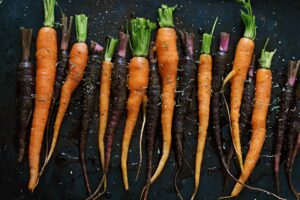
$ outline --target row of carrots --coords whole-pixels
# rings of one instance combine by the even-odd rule
[[[271,60],[276,51],[270,52],[266,50],[268,40],[263,48],[255,78],[254,66],[255,60],[253,53],[255,45],[256,29],[255,19],[249,0],[239,0],[242,6],[241,16],[245,26],[245,31],[236,48],[232,70],[225,78],[225,69],[229,62],[228,50],[229,33],[221,33],[219,50],[212,59],[210,50],[214,31],[218,18],[215,20],[211,33],[204,33],[203,37],[198,69],[196,68],[194,58],[194,34],[179,31],[184,55],[179,61],[176,41],[177,37],[173,20],[173,13],[176,8],[163,5],[158,10],[159,27],[155,43],[151,43],[151,35],[156,26],[152,21],[142,18],[131,19],[128,29],[130,33],[119,32],[119,40],[109,37],[105,48],[92,40],[89,48],[86,43],[88,19],[84,14],[74,16],[77,42],[72,46],[69,56],[68,50],[73,18],[61,17],[62,35],[59,51],[57,45],[57,34],[54,28],[54,14],[55,0],[44,0],[45,21],[38,33],[36,51],[36,74],[30,58],[31,29],[21,29],[22,36],[23,56],[18,70],[19,92],[19,114],[20,145],[18,160],[22,160],[24,155],[26,131],[33,111],[29,148],[29,162],[30,174],[28,189],[33,192],[45,168],[53,155],[62,123],[73,93],[83,79],[83,89],[80,138],[80,155],[86,184],[90,199],[96,199],[106,191],[109,166],[115,131],[126,106],[127,112],[122,144],[121,166],[125,190],[129,190],[127,162],[130,143],[141,105],[144,119],[141,136],[146,129],[147,181],[140,198],[146,199],[151,184],[159,177],[168,159],[173,142],[177,166],[175,181],[175,188],[180,199],[182,199],[177,184],[177,177],[186,162],[183,155],[183,122],[188,111],[187,107],[196,89],[198,96],[198,113],[199,117],[198,138],[195,165],[195,186],[191,199],[195,199],[200,182],[200,175],[209,121],[211,122],[221,162],[227,174],[237,182],[232,191],[230,197],[237,196],[244,187],[254,190],[264,192],[277,198],[283,199],[277,195],[262,189],[245,185],[258,160],[266,135],[266,122],[271,93],[272,83]],[[288,156],[287,166],[290,183],[296,198],[300,197],[291,184],[291,171],[299,146],[299,90],[295,106],[293,102],[294,87],[300,62],[291,61],[289,66],[287,83],[282,95],[282,105],[279,119],[274,168],[277,180],[282,147],[286,139]],[[95,191],[91,190],[85,162],[85,149],[88,131],[96,101],[97,83],[100,73],[99,122],[99,131],[98,144],[103,175],[99,184]],[[230,121],[232,137],[232,148],[227,159],[223,150],[220,123],[221,102],[222,98],[226,104]],[[154,173],[152,173],[152,158],[159,119],[161,119],[162,133],[162,156]],[[243,161],[240,133],[246,133],[251,119],[252,133],[248,153]],[[40,169],[40,155],[45,132],[52,135],[52,142],[43,164]],[[233,176],[228,167],[235,151],[241,173],[238,179]],[[231,80],[230,108],[228,107],[224,93],[224,87]],[[126,51],[128,42],[133,56],[129,62],[127,71]],[[287,139],[285,137],[291,110],[293,111],[291,129]],[[119,45],[114,61],[112,59],[118,43]],[[142,148],[142,138],[140,144],[140,153]],[[103,50],[104,54],[103,62],[101,58]],[[35,98],[33,103],[33,93]]]

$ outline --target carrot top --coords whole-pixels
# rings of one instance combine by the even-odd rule
[[[131,38],[130,40],[131,48],[133,56],[141,56],[145,57],[148,55],[150,39],[151,37],[151,32],[156,28],[156,24],[149,20],[144,18],[135,18],[130,21],[131,33]]]
[[[81,43],[86,41],[87,35],[87,29],[88,17],[86,15],[82,14],[78,15],[75,16],[75,20],[76,32],[77,42]]]
[[[174,27],[173,18],[173,12],[177,7],[177,5],[173,6],[174,7],[169,7],[166,5],[162,4],[161,8],[158,9],[159,19],[158,19],[160,27]]]
[[[218,20],[218,16],[215,20],[214,24],[213,25],[212,30],[210,34],[206,33],[203,34],[203,38],[201,50],[201,54],[210,54],[210,50],[212,39],[213,34],[216,24]]]
[[[118,42],[118,40],[112,37],[108,37],[105,51],[104,60],[106,61],[110,61],[112,60],[112,56],[113,56],[115,48]]]
[[[56,0],[43,0],[44,8],[44,19],[45,17],[44,22],[44,26],[49,27],[54,27],[54,9],[56,2]]]
[[[261,56],[259,61],[260,65],[261,68],[270,69],[271,65],[271,63],[274,53],[275,55],[276,49],[272,52],[269,52],[265,50],[269,40],[268,38],[265,44],[263,49],[262,50]]]
[[[254,40],[256,36],[256,27],[255,16],[253,15],[251,5],[250,0],[237,0],[237,2],[241,3],[243,7],[246,11],[241,10],[241,17],[245,26],[245,31],[243,36],[250,39]]]

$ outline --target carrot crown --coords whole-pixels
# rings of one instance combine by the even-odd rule
[[[251,5],[250,0],[237,0],[237,2],[241,3],[243,7],[246,11],[241,10],[241,17],[243,22],[245,26],[245,31],[243,36],[250,39],[254,40],[256,36],[256,27],[255,16],[253,15]]]
[[[87,29],[88,17],[86,15],[82,14],[78,15],[75,16],[75,20],[76,32],[77,42],[81,43],[86,41],[87,35]]]
[[[269,40],[268,38],[265,44],[263,49],[262,50],[261,56],[259,61],[260,65],[261,68],[270,69],[271,65],[271,63],[274,53],[275,55],[276,49],[272,52],[269,52],[265,50]]]
[[[49,27],[54,27],[54,9],[56,1],[57,0],[43,0],[44,8],[44,26]]]
[[[160,27],[174,27],[173,18],[173,12],[177,7],[177,5],[173,6],[174,7],[169,7],[166,5],[162,4],[161,8],[158,9],[159,18],[158,19]]]
[[[135,18],[130,21],[131,35],[130,43],[133,56],[141,56],[145,57],[148,55],[150,39],[151,37],[151,32],[156,28],[156,24],[149,20],[144,18]]]
[[[112,37],[108,37],[106,46],[105,51],[104,60],[106,61],[110,61],[112,60],[112,56],[113,56],[115,48],[118,42],[118,40]]]
[[[206,33],[203,34],[203,38],[201,50],[201,54],[210,54],[210,50],[213,34],[216,24],[218,20],[218,16],[215,20],[215,21],[213,25],[212,30],[210,34]]]

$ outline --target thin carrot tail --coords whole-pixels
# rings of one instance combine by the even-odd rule
[[[230,71],[230,72],[226,77],[223,82],[222,88],[221,91],[224,91],[224,89],[228,81],[230,80],[236,75],[237,71],[235,70],[234,70]]]
[[[180,192],[180,188],[179,190],[177,183],[177,178],[181,171],[183,167],[181,166],[177,167],[177,168],[174,180],[174,184],[177,196],[180,200],[183,200],[183,198]]]

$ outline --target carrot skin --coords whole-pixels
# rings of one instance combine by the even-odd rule
[[[97,87],[97,82],[99,78],[100,66],[100,56],[95,54],[89,56],[89,62],[86,69],[83,89],[82,108],[81,124],[80,141],[80,154],[83,171],[85,180],[89,194],[91,194],[91,190],[90,188],[86,165],[85,156],[85,150],[87,137],[88,135],[89,127],[92,121],[94,110],[94,104],[96,95]]]
[[[200,181],[200,176],[201,168],[203,157],[206,138],[209,121],[210,98],[211,92],[212,70],[212,59],[210,55],[202,54],[200,56],[200,62],[198,68],[198,106],[199,120],[198,137],[197,142],[198,140],[197,148],[195,164],[195,188],[194,195],[198,189]]]
[[[175,100],[175,93],[177,77],[178,57],[177,47],[176,42],[176,31],[172,28],[160,28],[157,33],[156,40],[157,55],[162,84],[162,108],[161,117],[163,145],[162,150],[162,156],[157,168],[154,174],[151,179],[151,183],[153,183],[161,173],[168,159],[170,151],[171,146],[172,128],[172,123],[173,115]]]
[[[30,49],[32,37],[32,29],[21,29],[22,39],[22,48],[23,46],[22,58],[17,70],[17,77],[18,85],[17,83],[18,97],[18,109],[19,119],[18,123],[19,123],[18,127],[19,133],[19,143],[18,162],[21,162],[24,156],[26,145],[26,137],[30,120],[33,110],[34,82],[35,81],[34,76],[34,66],[30,59]]]
[[[148,87],[147,92],[148,100],[147,104],[146,125],[146,142],[147,164],[147,186],[146,190],[144,194],[144,199],[147,198],[148,191],[149,189],[152,172],[152,161],[155,142],[156,131],[157,131],[159,120],[161,108],[161,85],[158,68],[157,63],[157,59],[153,56],[155,56],[153,50],[151,50],[150,57],[149,56],[150,64],[150,70]]]
[[[245,160],[244,165],[244,173],[240,175],[239,181],[243,183],[247,181],[251,174],[258,160],[265,140],[266,130],[266,122],[271,93],[272,85],[272,72],[268,69],[264,69],[262,68],[257,70],[256,77],[256,83],[255,100],[253,112],[252,117],[252,134],[248,153]],[[243,186],[237,182],[230,196],[236,196],[242,191]]]
[[[127,170],[127,161],[129,148],[131,139],[133,132],[137,119],[141,103],[144,96],[146,92],[148,86],[149,68],[149,63],[147,59],[143,57],[133,57],[130,62],[129,65],[128,88],[130,92],[127,102],[127,114],[125,127],[123,135],[122,145],[121,162],[122,173],[125,190],[129,189]]]
[[[300,83],[298,82],[296,89],[296,111],[293,116],[292,119],[292,124],[291,122],[290,127],[291,131],[293,131],[297,132],[297,138],[293,152],[293,154],[292,158],[290,162],[290,166],[292,167],[294,163],[296,157],[298,153],[300,146]]]
[[[29,152],[29,160],[30,176],[28,185],[28,189],[32,192],[37,184],[39,169],[40,155],[43,137],[48,118],[49,110],[51,103],[52,99],[52,95],[55,78],[57,57],[57,38],[55,29],[48,27],[44,27],[39,30],[37,38],[36,55],[36,63],[37,67],[36,72],[36,89],[35,104],[32,125],[30,137]]]
[[[119,122],[124,110],[126,102],[127,94],[127,90],[126,86],[127,82],[127,62],[125,58],[121,56],[117,56],[114,62],[113,66],[111,82],[111,99],[112,103],[111,108],[111,115],[108,123],[106,132],[104,140],[105,146],[105,165],[104,170],[107,175],[111,154],[115,128],[116,128]]]
[[[237,157],[242,171],[243,171],[242,151],[241,149],[240,134],[239,123],[240,109],[242,100],[244,85],[247,75],[248,70],[250,65],[253,53],[254,47],[254,41],[248,38],[241,38],[237,46],[233,65],[233,69],[236,73],[231,80],[231,85],[230,108],[230,115],[232,127],[232,134],[233,142]]]

